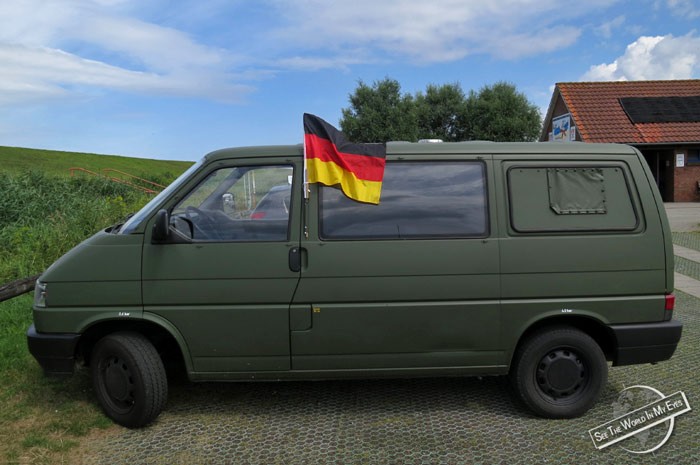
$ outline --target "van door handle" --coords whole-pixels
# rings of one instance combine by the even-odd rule
[[[289,267],[292,272],[299,272],[301,269],[301,247],[292,247],[289,252]]]

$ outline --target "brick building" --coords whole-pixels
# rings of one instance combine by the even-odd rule
[[[640,150],[648,163],[665,201],[670,202],[700,201],[700,80],[668,80],[664,81],[585,82],[560,83],[556,84],[543,127],[541,141],[569,141],[626,143]]]

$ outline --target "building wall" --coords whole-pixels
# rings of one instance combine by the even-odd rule
[[[551,117],[544,121],[543,130],[540,141],[544,142],[548,141],[548,137],[550,132],[552,132],[552,120],[560,116],[570,113],[568,108],[565,103],[562,97],[557,92],[557,96],[552,112]],[[581,137],[577,126],[576,129],[576,141],[581,141]],[[572,115],[571,122],[571,126],[576,126],[576,122],[574,120]]]
[[[642,152],[658,186],[664,202],[695,202],[700,201],[700,191],[697,186],[700,180],[700,164],[688,164],[688,148],[683,146],[677,147],[641,147],[636,147]],[[684,167],[677,167],[676,158],[679,153],[684,155]],[[692,146],[691,149],[698,150]]]
[[[689,165],[686,163],[684,167],[674,167],[674,189],[673,202],[691,202],[700,201],[700,191],[698,188],[698,183],[700,180],[700,165]],[[687,163],[687,150],[676,150],[675,154],[683,153]]]

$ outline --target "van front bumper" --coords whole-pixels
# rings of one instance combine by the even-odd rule
[[[65,376],[73,373],[74,370],[76,347],[81,334],[65,333],[38,333],[32,323],[27,332],[27,338],[29,351],[43,369],[47,375]]]
[[[675,351],[682,332],[682,323],[676,320],[654,323],[619,325],[608,326],[614,334],[617,343],[613,356],[613,366],[617,366],[648,363],[652,363],[669,359]]]

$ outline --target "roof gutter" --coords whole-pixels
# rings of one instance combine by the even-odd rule
[[[619,142],[627,145],[631,145],[637,147],[673,147],[693,145],[700,145],[700,141],[686,141],[684,142],[674,142],[652,143],[647,143],[625,142]]]

